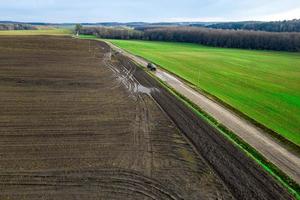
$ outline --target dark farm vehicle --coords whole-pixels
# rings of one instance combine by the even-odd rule
[[[156,66],[152,63],[148,63],[147,68],[152,71],[156,71]]]

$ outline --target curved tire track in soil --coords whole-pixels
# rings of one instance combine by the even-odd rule
[[[100,170],[96,169],[92,170],[89,169],[81,171],[68,171],[67,175],[64,171],[34,172],[24,172],[0,174],[0,178],[7,189],[7,191],[12,190],[16,191],[16,185],[17,187],[17,192],[14,192],[16,197],[18,193],[27,195],[34,194],[38,187],[33,190],[30,189],[32,185],[37,186],[50,193],[54,194],[57,193],[61,193],[65,190],[74,194],[79,194],[83,191],[78,190],[78,187],[84,187],[88,182],[88,186],[93,188],[94,191],[99,191],[98,195],[106,197],[107,193],[114,192],[115,198],[124,194],[125,194],[134,198],[136,193],[146,198],[156,200],[178,200],[182,199],[175,194],[170,192],[167,188],[156,181],[139,173],[122,169],[104,169]],[[0,196],[5,197],[5,192],[1,192]],[[86,190],[84,193],[89,193]]]
[[[108,66],[113,71],[114,75],[119,81],[119,85],[113,87],[123,86],[129,91],[130,97],[134,99],[136,104],[135,113],[135,121],[133,121],[132,126],[134,136],[133,137],[133,145],[142,146],[145,148],[145,160],[148,160],[147,168],[147,172],[148,176],[151,176],[151,170],[153,161],[152,154],[146,152],[152,152],[152,150],[149,133],[151,132],[150,127],[149,112],[148,105],[144,98],[144,94],[140,91],[138,91],[140,84],[135,78],[134,76],[137,66],[135,65],[131,65],[129,61],[121,62],[119,66],[111,62],[112,61],[111,56],[115,56],[112,52],[108,52],[110,53],[105,54],[103,61],[107,67]]]

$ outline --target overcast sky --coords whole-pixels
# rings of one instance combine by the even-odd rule
[[[0,21],[7,20],[30,22],[36,21],[41,22],[107,22],[116,21],[121,22],[142,21],[146,22],[179,21],[231,21],[254,20],[260,20],[264,21],[300,18],[300,0],[0,0]]]

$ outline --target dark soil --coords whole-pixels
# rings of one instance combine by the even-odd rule
[[[2,36],[0,40],[0,199],[19,200],[52,199],[59,200],[78,199],[82,200],[89,199],[211,199],[240,199],[287,199],[291,197],[256,165],[225,140],[212,128],[198,118],[143,71],[125,58],[112,54],[108,46],[101,42],[78,40],[66,37],[26,36],[14,37]],[[195,150],[178,127],[194,142],[201,156]]]

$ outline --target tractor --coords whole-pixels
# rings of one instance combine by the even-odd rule
[[[151,71],[156,71],[157,67],[152,63],[148,63],[147,68]]]

